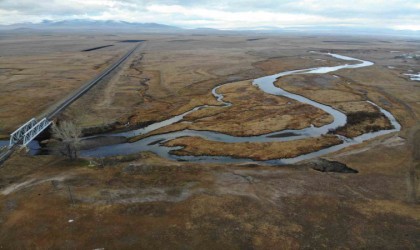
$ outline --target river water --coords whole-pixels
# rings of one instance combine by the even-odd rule
[[[38,141],[34,140],[27,145],[27,148],[30,155],[34,155],[38,154],[41,150],[41,148]],[[4,140],[0,140],[0,153],[2,153],[9,145],[9,141]]]
[[[227,143],[250,142],[270,142],[289,141],[313,137],[318,137],[325,134],[330,130],[345,125],[347,118],[345,114],[329,106],[314,101],[300,95],[294,94],[273,85],[277,79],[288,75],[299,74],[324,74],[329,73],[343,69],[354,69],[371,66],[372,62],[367,61],[336,54],[328,53],[328,55],[350,63],[329,67],[320,67],[288,71],[255,79],[253,83],[262,91],[269,94],[287,97],[303,103],[311,105],[321,109],[334,117],[334,122],[320,127],[311,126],[300,130],[283,130],[257,136],[239,137],[212,131],[207,131],[185,130],[151,136],[132,143],[123,143],[99,147],[81,151],[80,154],[85,157],[101,157],[132,154],[144,151],[150,151],[162,157],[175,160],[201,162],[238,163],[263,163],[273,165],[289,164],[321,156],[370,139],[382,135],[401,130],[401,126],[392,114],[372,102],[368,102],[378,107],[381,112],[389,119],[394,128],[389,130],[384,130],[361,135],[352,139],[337,135],[344,143],[307,154],[292,158],[263,161],[255,161],[251,159],[243,158],[235,158],[223,156],[177,156],[170,153],[173,150],[181,149],[183,147],[167,147],[163,145],[167,141],[181,137],[188,136],[195,136],[203,138],[207,140],[216,141]],[[184,113],[163,121],[152,124],[143,128],[126,132],[89,137],[88,139],[104,136],[117,136],[129,138],[135,136],[146,134],[157,129],[182,121],[185,116],[200,109],[215,107],[214,106],[202,105],[194,108]],[[217,92],[220,85],[211,90],[215,98],[225,107],[231,106],[232,104],[224,101],[223,96]]]
[[[202,162],[217,162],[224,163],[255,162],[279,165],[280,164],[289,164],[316,157],[339,150],[346,147],[371,139],[378,136],[397,131],[401,129],[400,125],[392,114],[373,103],[369,102],[373,105],[377,106],[380,110],[390,121],[394,128],[390,130],[384,130],[361,135],[352,139],[339,136],[343,143],[338,145],[327,148],[307,154],[292,158],[263,161],[256,161],[245,158],[235,158],[223,156],[177,156],[169,153],[173,150],[180,149],[183,147],[167,147],[162,145],[170,140],[186,136],[195,136],[203,138],[207,140],[218,141],[226,143],[251,142],[266,142],[289,141],[313,137],[318,137],[325,134],[330,130],[346,124],[346,115],[339,111],[329,106],[314,101],[302,96],[288,92],[274,85],[275,81],[279,78],[287,75],[298,74],[323,74],[345,69],[355,69],[374,65],[371,62],[336,54],[328,53],[328,55],[345,61],[350,61],[353,63],[329,67],[321,67],[289,71],[259,78],[254,80],[253,84],[266,93],[279,96],[283,96],[317,107],[330,114],[335,118],[332,123],[319,127],[312,126],[298,130],[285,130],[257,136],[239,137],[211,131],[204,131],[186,130],[151,136],[132,143],[123,143],[114,145],[104,146],[82,151],[80,155],[88,157],[101,157],[137,153],[143,151],[150,151],[155,153],[162,157],[176,160]],[[119,136],[130,137],[145,134],[157,129],[183,120],[185,116],[197,110],[205,108],[211,108],[212,106],[203,105],[195,108],[189,111],[166,120],[152,124],[144,128],[127,132],[113,134],[110,136]],[[233,104],[224,101],[223,96],[216,91],[221,86],[217,86],[211,91],[218,101],[226,107]]]

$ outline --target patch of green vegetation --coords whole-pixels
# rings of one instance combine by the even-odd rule
[[[172,196],[177,196],[181,195],[182,191],[182,188],[180,187],[172,187],[166,190],[165,191],[166,194]]]
[[[130,154],[128,155],[124,155],[109,157],[104,158],[96,159],[96,161],[101,163],[104,166],[114,166],[118,164],[119,163],[132,162],[143,158],[144,157],[140,154]]]
[[[359,112],[354,112],[347,114],[347,124],[350,125],[354,125],[359,124],[367,120],[370,121],[374,121],[374,120],[382,117],[383,116],[381,113],[377,112],[357,111]]]
[[[74,167],[90,167],[90,165],[91,165],[89,160],[81,158],[76,158],[78,159],[70,160],[68,159],[64,160],[68,163],[65,165],[69,166]]]
[[[391,129],[394,127],[390,124],[387,126],[382,126],[374,124],[366,124],[366,122],[370,123],[374,123],[376,119],[386,118],[383,114],[379,112],[358,111],[356,112],[352,112],[347,114],[347,122],[345,125],[329,131],[330,134],[336,133],[341,134],[346,134],[346,131],[353,126],[356,126],[365,123],[363,127],[363,133],[374,132],[387,129]]]

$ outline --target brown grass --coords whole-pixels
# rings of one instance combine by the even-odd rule
[[[321,42],[326,38],[314,37],[271,36],[266,39],[250,42],[246,40],[256,37],[231,36],[153,35],[146,38],[153,41],[147,49],[141,76],[126,70],[105,95],[100,88],[88,106],[86,101],[74,105],[80,109],[94,108],[84,116],[87,126],[96,126],[118,119],[125,122],[134,113],[133,122],[140,123],[165,119],[197,104],[211,101],[209,90],[220,82],[253,78],[269,73],[296,68],[321,64],[314,55],[304,59],[308,50],[325,50],[375,61],[375,66],[361,69],[338,71],[341,79],[332,85],[323,79],[295,84],[294,80],[282,87],[347,112],[376,111],[363,101],[369,99],[392,112],[403,125],[403,131],[395,135],[383,136],[329,155],[332,160],[339,161],[360,172],[354,175],[328,174],[306,169],[305,165],[273,167],[203,164],[168,161],[147,153],[104,160],[106,164],[90,167],[88,161],[70,162],[51,156],[39,156],[15,155],[0,168],[0,246],[6,249],[92,249],[99,248],[130,249],[320,249],[419,249],[419,198],[418,135],[412,126],[418,126],[420,110],[418,84],[400,76],[408,70],[417,67],[415,63],[394,58],[390,50],[415,51],[417,45],[402,40],[385,42],[371,38],[365,43],[348,45]],[[35,105],[24,96],[39,94],[41,105],[53,101],[45,97],[49,91],[54,97],[66,94],[67,90],[51,82],[44,86],[39,85],[35,92],[19,92],[31,78],[39,84],[51,77],[35,78],[7,70],[8,61],[24,62],[28,50],[23,49],[33,37],[3,37],[1,43],[1,71],[9,85],[1,89],[14,100],[0,105],[0,128],[10,128],[33,115],[28,109]],[[41,42],[31,44],[30,52],[46,58],[51,51],[44,51],[45,47],[66,48],[65,55],[72,57],[74,51],[91,47],[92,36],[67,36],[55,35],[35,38]],[[38,62],[58,71],[60,64],[64,59]],[[148,90],[134,76],[151,77]],[[18,105],[18,119],[11,118],[12,105]],[[143,39],[144,35],[125,35],[124,39]],[[123,39],[121,36],[103,36],[97,40]],[[103,50],[98,50],[96,56],[104,64]],[[38,68],[25,73],[39,75]],[[261,67],[255,62],[262,62],[274,56]],[[3,191],[18,187],[12,192],[3,195]],[[193,42],[168,42],[181,39]],[[393,70],[386,69],[388,65],[398,66]],[[74,205],[69,195],[69,188],[74,198]],[[15,101],[22,97],[22,106]],[[123,82],[126,72],[129,79]]]
[[[198,156],[202,155],[217,156],[229,156],[241,158],[248,158],[256,160],[266,160],[286,158],[292,158],[297,156],[315,151],[341,143],[341,140],[334,136],[323,136],[318,138],[312,138],[286,142],[272,142],[254,143],[250,142],[244,143],[227,143],[211,141],[206,140],[199,137],[183,137],[172,140],[166,143],[167,146],[183,146],[184,148],[180,150],[173,151],[174,154],[179,155],[193,155]]]

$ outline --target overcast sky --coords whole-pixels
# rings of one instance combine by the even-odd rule
[[[256,28],[265,26],[274,27],[338,26],[350,26],[415,30],[420,30],[420,0],[228,0],[92,0],[0,0],[0,24],[8,24],[26,22],[40,22],[47,19],[52,20],[78,19],[115,20],[134,22],[154,22],[187,28],[206,27],[225,29],[232,29],[244,27]]]

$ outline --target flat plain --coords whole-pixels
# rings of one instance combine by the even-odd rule
[[[187,115],[179,122],[130,138],[131,143],[151,136],[184,130],[211,131],[239,137],[260,135],[287,129],[300,129],[310,126],[320,127],[333,122],[333,117],[321,109],[285,97],[266,94],[251,83],[253,79],[285,71],[343,64],[342,60],[321,53],[330,52],[373,62],[372,66],[355,69],[344,69],[326,74],[299,74],[282,77],[275,82],[276,86],[339,110],[349,117],[365,112],[371,115],[338,129],[336,133],[351,138],[376,130],[389,129],[390,123],[370,101],[391,112],[403,129],[316,158],[292,164],[277,166],[253,163],[201,163],[166,159],[147,151],[98,159],[85,157],[74,161],[52,154],[30,156],[23,150],[18,151],[0,167],[0,247],[11,249],[22,248],[46,248],[203,249],[244,249],[355,248],[416,249],[420,248],[420,181],[420,82],[411,80],[407,73],[420,71],[419,60],[406,54],[420,54],[420,42],[409,38],[371,37],[331,37],[298,35],[212,34],[196,33],[127,35],[117,34],[46,34],[38,33],[22,35],[3,33],[0,42],[0,134],[4,139],[21,124],[33,117],[40,117],[137,44],[126,40],[145,40],[137,51],[119,69],[66,109],[57,119],[78,122],[86,136],[134,130],[184,113],[198,106],[207,106]],[[290,141],[229,143],[211,141],[200,137],[182,137],[167,141],[167,145],[183,147],[171,153],[192,156],[208,155],[265,160],[297,156],[341,143],[336,137],[328,134],[321,137]],[[344,164],[358,173],[319,172],[316,166],[326,167],[326,162]],[[228,107],[217,101],[211,91],[217,86],[224,102],[233,104]]]

